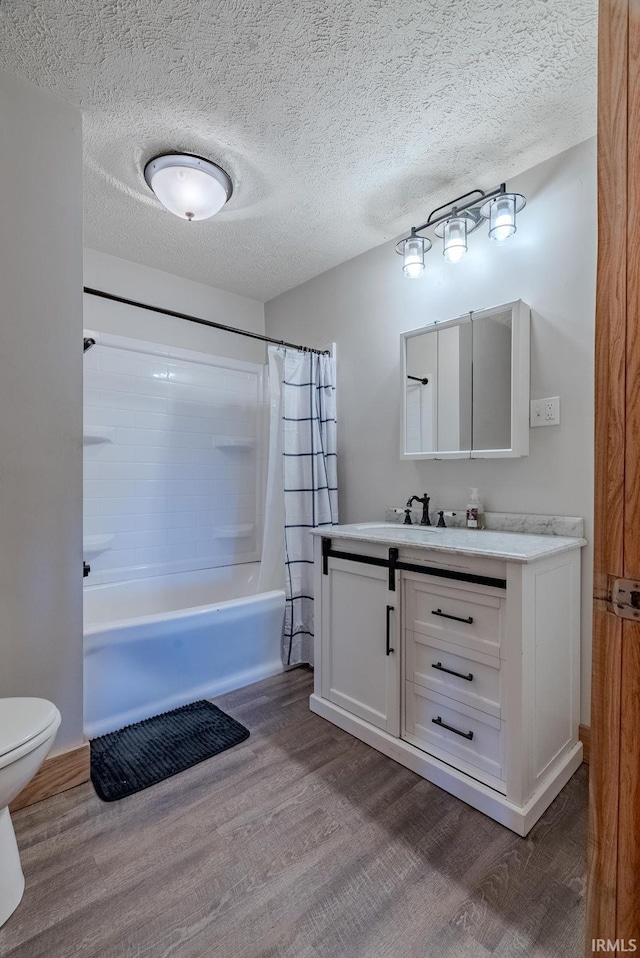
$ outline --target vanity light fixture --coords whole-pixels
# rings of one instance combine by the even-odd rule
[[[400,241],[396,246],[396,252],[403,256],[403,273],[409,278],[418,278],[424,271],[424,255],[432,246],[430,239],[416,235],[432,227],[436,235],[443,240],[443,254],[447,263],[458,263],[468,251],[468,235],[481,226],[483,222],[489,220],[489,236],[495,243],[503,243],[516,232],[516,215],[525,207],[526,199],[522,194],[507,193],[504,182],[498,189],[487,192],[480,189],[473,190],[433,210],[424,224],[412,228],[410,236]]]
[[[468,234],[478,227],[483,220],[476,218],[466,212],[460,215],[454,207],[451,216],[437,225],[434,231],[436,235],[443,239],[443,253],[446,263],[458,263],[468,251],[467,240]]]
[[[195,155],[180,153],[171,153],[157,156],[149,161],[144,168],[144,177],[147,184],[165,208],[176,215],[189,221],[205,219],[215,215],[225,204],[232,195],[233,187],[230,177],[220,166],[206,159]]]
[[[424,253],[431,249],[432,243],[428,238],[416,236],[412,230],[411,236],[402,241],[397,245],[396,250],[399,254],[403,256],[403,270],[405,277],[413,279],[421,276],[424,270]]]
[[[526,202],[525,197],[520,194],[514,194],[504,192],[483,204],[480,211],[482,216],[490,222],[489,235],[494,242],[503,243],[517,231],[516,221],[516,215],[524,206]]]

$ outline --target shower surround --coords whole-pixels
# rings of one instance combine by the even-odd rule
[[[84,356],[84,557],[91,567],[88,585],[259,560],[263,505],[264,429],[263,366],[87,330],[84,334],[97,342]]]

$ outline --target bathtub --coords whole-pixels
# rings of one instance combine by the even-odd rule
[[[236,689],[282,671],[280,648],[285,602],[284,591],[256,593],[260,563],[247,563],[224,568],[174,574],[84,587],[84,733],[89,739],[187,703]]]

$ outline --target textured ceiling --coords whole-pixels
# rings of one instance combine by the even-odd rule
[[[594,134],[597,0],[4,0],[0,6],[0,67],[55,93],[85,111],[85,243],[90,247],[258,299],[265,300],[406,230],[439,202],[478,184],[487,188]],[[234,196],[222,212],[211,220],[187,224],[162,209],[144,183],[141,170],[147,158],[165,150],[185,150],[207,156],[227,168],[235,184]]]

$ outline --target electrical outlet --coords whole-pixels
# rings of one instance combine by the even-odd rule
[[[559,406],[560,401],[558,396],[545,400],[545,422],[548,424],[559,424],[560,419]]]
[[[560,401],[559,397],[549,397],[551,398],[532,400],[530,406],[530,427],[534,427],[556,425],[560,423]]]

